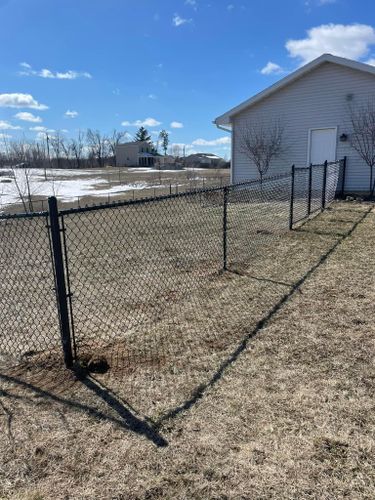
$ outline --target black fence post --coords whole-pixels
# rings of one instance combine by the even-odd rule
[[[311,213],[311,209],[312,195],[312,163],[310,163],[309,168],[308,190],[308,217]]]
[[[226,185],[223,189],[223,270],[226,271],[227,269],[227,215],[228,193],[228,189],[229,189]]]
[[[291,187],[290,206],[289,226],[289,230],[293,230],[293,219],[294,205],[294,201],[295,181],[295,165],[292,165],[291,176]]]
[[[48,198],[50,225],[50,230],[52,246],[53,260],[55,279],[55,285],[57,304],[59,316],[60,330],[65,365],[69,368],[72,367],[73,362],[73,358],[70,327],[67,298],[65,274],[61,238],[60,232],[61,232],[56,196]]]
[[[342,177],[341,194],[341,198],[344,198],[345,192],[346,171],[347,158],[345,155],[342,161]]]
[[[322,190],[322,201],[321,206],[322,204],[322,210],[324,210],[326,205],[326,194],[327,176],[327,168],[328,164],[327,159],[324,163],[323,177]]]

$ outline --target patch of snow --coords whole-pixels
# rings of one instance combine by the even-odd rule
[[[164,185],[150,185],[146,182],[136,182],[112,185],[102,178],[98,177],[93,177],[94,172],[90,170],[85,171],[81,170],[54,170],[52,178],[51,171],[47,171],[47,180],[45,180],[45,174],[43,169],[34,169],[28,172],[29,176],[30,193],[34,198],[43,197],[55,196],[60,200],[66,202],[72,201],[85,196],[100,197],[104,197],[113,194],[120,194],[127,191],[135,190],[164,188]],[[0,212],[10,205],[20,203],[21,201],[16,182],[17,181],[21,193],[26,199],[28,191],[27,182],[28,178],[24,169],[14,169],[15,177],[7,176],[0,177]],[[90,174],[90,178],[79,178],[82,174],[86,175]],[[105,172],[101,168],[100,173]],[[66,179],[67,173],[70,178]]]

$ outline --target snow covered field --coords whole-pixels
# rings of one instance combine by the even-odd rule
[[[142,192],[142,196],[147,196],[151,194],[163,194],[171,185],[180,187],[185,186],[192,182],[202,182],[207,181],[207,172],[213,177],[213,171],[205,169],[183,170],[158,170],[146,168],[113,168],[80,170],[74,169],[55,170],[32,169],[28,170],[22,169],[6,169],[0,170],[0,213],[9,211],[9,207],[23,206],[21,198],[28,199],[28,192],[33,200],[44,200],[50,196],[56,196],[60,203],[71,205],[82,199],[92,202],[101,198],[121,199],[130,195],[134,196]],[[218,176],[219,171],[215,171],[216,183],[220,180]]]

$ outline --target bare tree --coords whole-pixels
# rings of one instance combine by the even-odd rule
[[[61,143],[61,148],[63,152],[64,156],[64,158],[63,158],[66,162],[68,166],[68,168],[74,168],[75,161],[75,157],[72,144],[72,141],[64,140],[66,139],[62,138]]]
[[[352,127],[351,140],[351,145],[356,151],[362,159],[370,168],[370,180],[369,187],[370,197],[373,197],[375,188],[374,172],[375,160],[375,101],[368,101],[365,105],[356,107],[350,106],[350,119]]]
[[[171,147],[171,156],[173,156],[175,160],[176,160],[181,157],[181,150],[182,152],[181,145],[179,144],[173,144]]]
[[[106,136],[102,135],[100,131],[96,130],[88,129],[87,132],[87,140],[89,151],[91,158],[95,159],[101,169],[104,167],[105,161],[108,155],[108,139]]]
[[[29,211],[33,211],[32,191],[31,180],[30,161],[31,157],[30,146],[25,139],[18,141],[13,141],[9,143],[8,155],[11,160],[11,167],[14,184],[19,198],[23,206],[25,212]]]
[[[81,166],[83,158],[84,146],[85,146],[84,141],[84,135],[80,130],[76,139],[72,139],[70,143],[70,148],[74,157],[76,166],[77,168],[81,168]]]
[[[239,147],[241,152],[256,165],[260,177],[261,183],[268,171],[272,159],[280,156],[287,150],[283,144],[284,128],[280,121],[278,120],[270,123],[256,122],[248,122],[241,127],[239,134]]]
[[[57,132],[56,135],[52,136],[49,137],[51,146],[54,153],[55,158],[56,162],[56,166],[58,169],[61,168],[61,154],[63,150],[63,144],[64,140],[62,136],[61,136],[59,132]]]
[[[116,153],[116,149],[118,145],[121,141],[126,135],[126,131],[118,131],[114,129],[111,136],[108,137],[108,145],[110,153],[113,156],[114,160],[114,164],[115,168],[117,166]]]

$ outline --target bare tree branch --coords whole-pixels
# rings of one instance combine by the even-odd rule
[[[271,123],[255,122],[247,122],[240,128],[239,135],[239,146],[240,150],[248,159],[254,163],[258,170],[261,181],[268,170],[272,159],[280,156],[287,150],[283,144],[284,127],[279,120]]]
[[[374,195],[375,184],[373,172],[375,164],[375,105],[374,101],[368,101],[365,105],[356,107],[350,106],[350,119],[352,127],[351,140],[351,145],[363,160],[370,168],[370,197]]]

